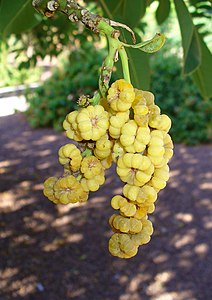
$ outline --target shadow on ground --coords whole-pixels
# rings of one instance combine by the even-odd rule
[[[211,216],[211,190],[210,147],[205,145],[194,147],[176,146],[175,155],[171,162],[171,178],[166,189],[160,193],[155,213],[151,217],[155,230],[152,240],[148,245],[141,247],[137,256],[129,260],[123,260],[112,257],[107,250],[107,243],[111,233],[108,223],[108,218],[113,212],[109,205],[111,197],[120,192],[122,185],[116,176],[114,167],[108,174],[106,184],[97,192],[92,194],[86,205],[55,206],[42,196],[42,181],[50,175],[59,175],[62,170],[57,161],[57,152],[60,146],[67,142],[66,137],[49,129],[31,130],[22,115],[17,115],[0,118],[0,208],[1,212],[0,223],[0,300],[22,299],[29,300],[57,300],[61,299],[90,300],[195,300],[212,300],[211,275],[212,271],[211,238],[212,221]]]

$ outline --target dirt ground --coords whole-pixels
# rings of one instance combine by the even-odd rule
[[[81,205],[55,206],[42,195],[42,182],[51,175],[58,175],[63,171],[57,161],[57,152],[60,146],[68,141],[64,134],[48,129],[31,130],[22,114],[0,118],[0,282],[0,300],[67,300],[71,299],[82,300],[212,300],[212,294],[212,240],[211,236],[212,230],[211,200],[212,192],[211,174],[212,151],[209,145],[190,147],[176,144],[174,157],[171,162],[171,178],[167,187],[161,192],[156,204],[156,210],[151,217],[155,230],[151,241],[148,245],[141,247],[137,256],[129,260],[122,260],[111,256],[106,248],[111,232],[108,223],[108,218],[113,212],[110,203],[111,197],[121,191],[122,184],[116,175],[114,166],[108,173],[106,183],[97,193],[92,193],[88,203]]]

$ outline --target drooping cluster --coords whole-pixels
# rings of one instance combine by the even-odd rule
[[[103,99],[99,104],[94,106],[90,105],[68,114],[65,119],[63,124],[67,137],[75,141],[61,147],[59,151],[59,162],[64,166],[64,173],[61,178],[51,177],[44,182],[44,193],[52,202],[64,204],[87,201],[90,191],[97,191],[105,180],[105,169],[109,168],[113,161],[117,165],[116,170],[119,177],[125,184],[121,195],[115,195],[111,201],[111,206],[118,212],[110,217],[109,223],[114,233],[109,241],[109,250],[112,255],[124,258],[129,258],[135,256],[140,245],[148,243],[153,232],[152,222],[148,219],[148,215],[154,212],[158,192],[165,187],[169,176],[169,170],[168,163],[173,154],[173,144],[168,132],[171,126],[171,121],[168,116],[161,114],[160,109],[154,102],[154,95],[150,92],[136,89],[123,78],[113,83],[108,91],[107,99]]]

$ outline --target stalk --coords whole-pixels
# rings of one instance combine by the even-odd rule
[[[123,72],[123,76],[126,81],[130,83],[131,83],[130,73],[129,70],[129,66],[128,57],[125,49],[123,45],[121,45],[120,49],[119,47],[119,52],[121,60]]]

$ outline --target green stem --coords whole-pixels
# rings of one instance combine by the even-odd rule
[[[130,73],[129,68],[129,63],[127,54],[125,49],[123,45],[123,43],[119,49],[119,53],[121,60],[123,72],[123,76],[125,80],[129,83],[131,83]]]
[[[98,91],[100,90],[96,91],[92,99],[89,100],[90,103],[94,106],[99,104],[101,100],[102,97],[100,91]]]
[[[112,43],[110,38],[107,38],[108,42],[109,49],[108,54],[102,66],[101,73],[99,79],[99,89],[102,97],[106,97],[105,96],[109,87],[109,83],[111,78],[112,73],[115,60],[116,52],[117,54],[117,49],[114,44],[115,43]]]
[[[119,33],[118,31],[114,30],[114,28],[109,25],[105,22],[104,21],[100,21],[98,28],[101,32],[105,34],[107,38],[109,47],[109,51],[107,56],[104,62],[99,80],[99,85],[100,93],[104,98],[106,94],[109,87],[109,84],[114,64],[118,59],[118,52],[120,55],[123,71],[123,76],[126,81],[130,83],[131,83],[129,68],[129,66],[127,54],[122,42],[118,39]]]
[[[108,54],[103,63],[99,79],[99,90],[90,101],[93,105],[99,104],[101,98],[107,97],[106,96],[109,86],[114,64],[115,63],[118,52],[118,47],[119,49],[120,42],[117,37],[117,31],[106,22],[102,20],[101,20],[98,25],[97,27],[100,33],[106,36],[108,43]]]

